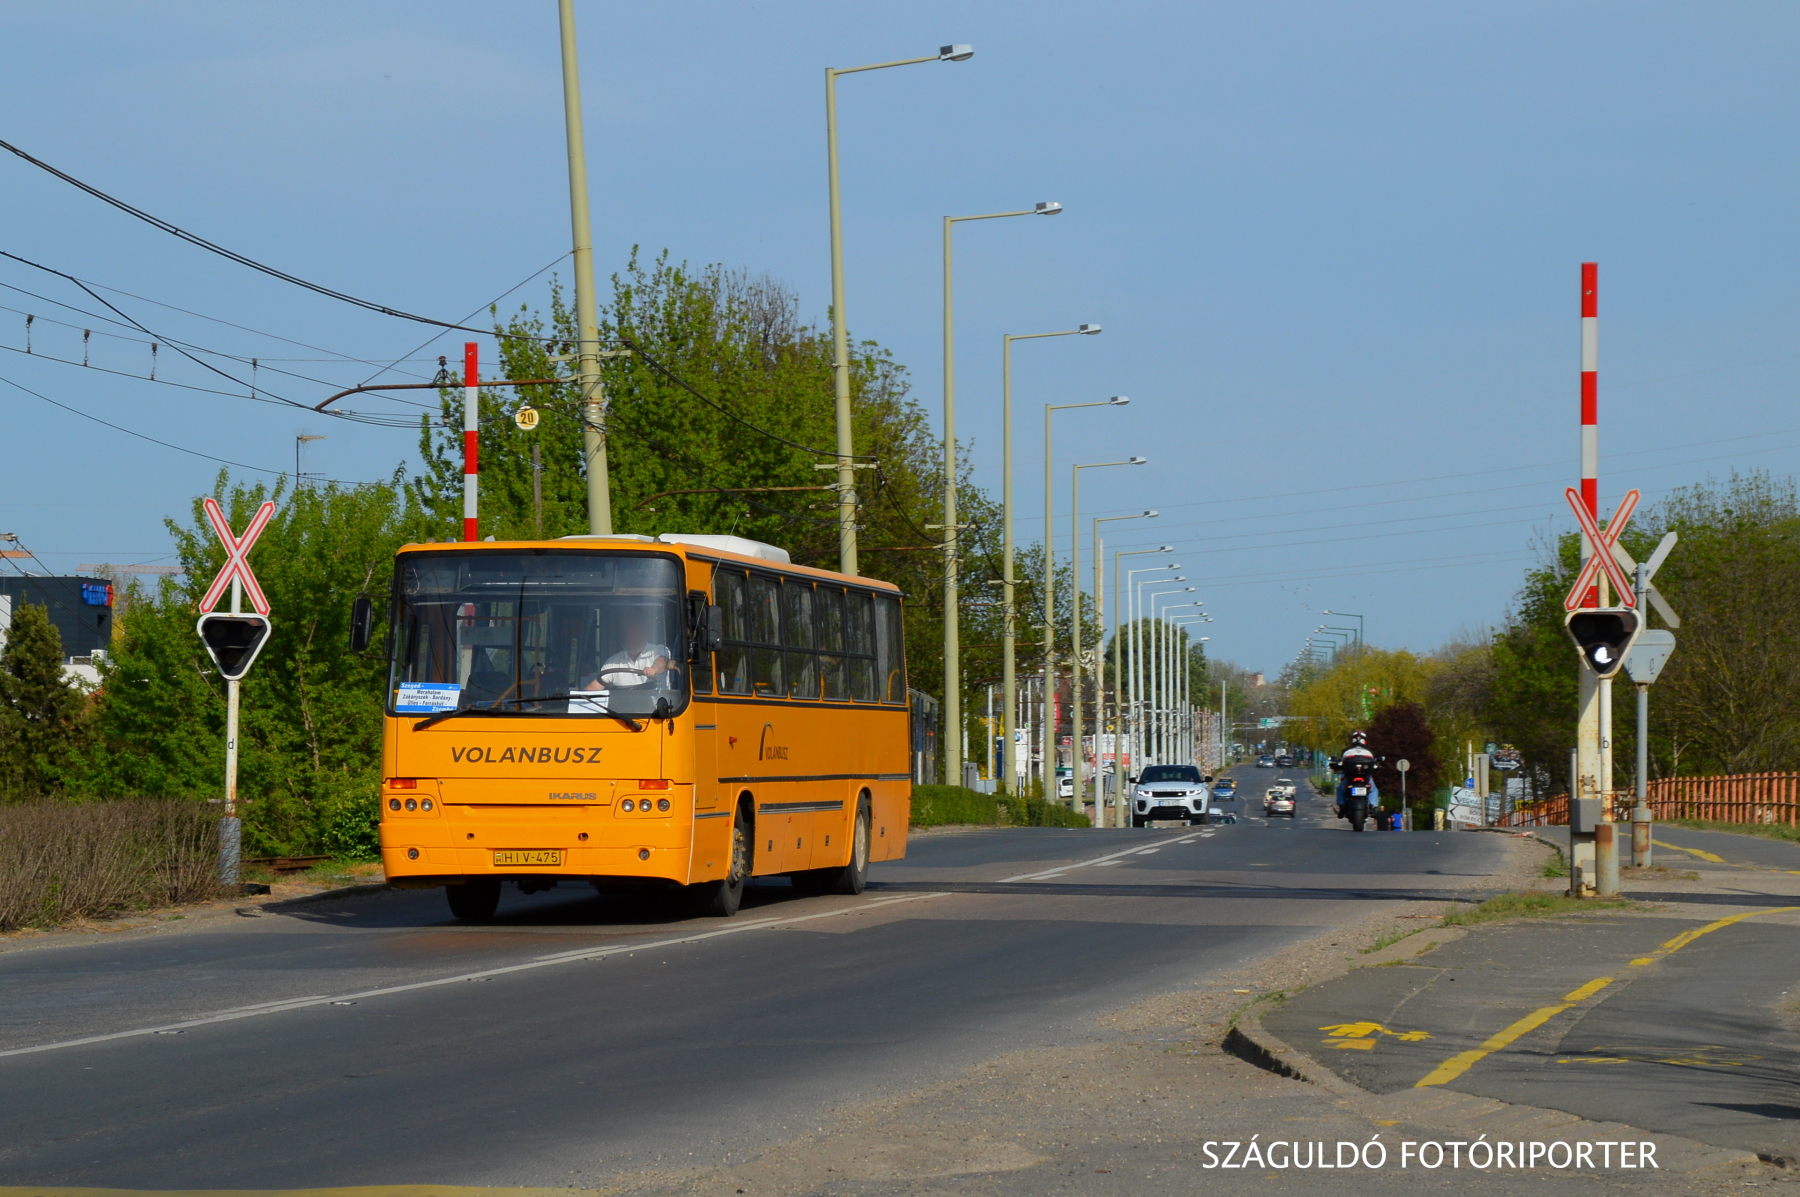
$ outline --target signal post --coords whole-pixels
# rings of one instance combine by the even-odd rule
[[[201,600],[197,631],[227,685],[227,709],[224,811],[219,830],[219,878],[222,885],[239,885],[241,856],[241,823],[237,814],[237,783],[239,752],[240,685],[272,629],[269,604],[247,561],[247,555],[274,513],[274,502],[265,502],[253,517],[241,538],[234,535],[220,506],[212,497],[204,500],[205,513],[226,550],[226,562]],[[230,613],[213,612],[228,586],[231,594]],[[255,614],[243,613],[240,606],[246,591],[255,609]]]

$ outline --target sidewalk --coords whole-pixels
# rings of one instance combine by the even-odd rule
[[[1262,1026],[1336,1076],[1372,1094],[1423,1088],[1453,1091],[1681,1136],[1800,1164],[1800,886],[1800,875],[1750,863],[1736,842],[1701,848],[1703,841],[1750,838],[1675,830],[1670,838],[1718,859],[1691,859],[1697,880],[1684,879],[1689,860],[1659,862],[1684,871],[1671,877],[1639,874],[1624,885],[1637,908],[1477,926],[1454,938],[1445,932],[1418,936],[1418,954],[1401,941],[1342,978],[1303,991],[1261,1018]],[[1788,845],[1756,840],[1752,849]]]

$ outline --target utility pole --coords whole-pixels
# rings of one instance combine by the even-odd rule
[[[1580,433],[1581,500],[1593,520],[1598,521],[1597,458],[1597,263],[1581,264],[1580,379]],[[1602,682],[1590,669],[1579,669],[1578,719],[1575,775],[1571,779],[1571,800],[1602,799],[1610,781],[1602,775],[1603,707]],[[1571,832],[1569,895],[1580,897],[1585,883],[1590,888],[1596,879],[1593,835]],[[1599,582],[1601,592],[1583,606],[1605,606],[1605,576]],[[1595,549],[1585,536],[1581,542],[1581,557],[1584,565]]]
[[[606,536],[613,534],[605,428],[606,404],[601,375],[598,322],[577,55],[573,0],[559,0],[563,84],[570,190],[576,305],[578,373],[586,471],[589,535]]]

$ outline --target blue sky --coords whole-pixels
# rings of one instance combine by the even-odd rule
[[[1143,453],[1151,465],[1085,475],[1084,513],[1160,508],[1157,522],[1113,525],[1112,548],[1170,543],[1215,617],[1213,648],[1251,668],[1278,669],[1329,607],[1366,613],[1370,642],[1421,649],[1500,618],[1538,539],[1571,525],[1560,493],[1576,476],[1578,263],[1601,262],[1601,504],[1751,467],[1790,473],[1799,450],[1794,10],[1778,4],[810,3],[616,5],[578,2],[596,244],[603,274],[637,246],[773,274],[822,320],[828,298],[821,69],[932,52],[942,42],[973,43],[975,59],[854,76],[840,84],[849,311],[854,333],[891,346],[934,415],[940,400],[940,218],[1060,200],[1064,216],[963,225],[957,236],[958,432],[971,440],[980,482],[998,487],[1000,336],[1101,322],[1105,334],[1021,345],[1015,363],[1021,538],[1041,536],[1041,405],[1130,394],[1132,406],[1059,416],[1057,541],[1067,550],[1067,465]],[[408,310],[461,319],[564,254],[569,238],[554,3],[12,4],[5,8],[0,137],[187,229],[313,280]],[[196,251],[0,154],[0,249],[142,298],[103,293],[157,332],[258,360],[264,390],[310,403],[394,358],[425,374],[462,338],[353,310]],[[413,457],[416,436],[98,372],[145,373],[149,349],[48,301],[96,307],[63,281],[0,259],[0,306],[0,346],[19,351],[30,311],[34,356],[0,350],[0,377],[86,413],[197,451],[274,470],[292,469],[296,434],[319,433],[305,467],[340,480],[380,477]],[[16,532],[52,568],[164,558],[163,519],[209,485],[217,463],[141,442],[0,383],[0,531]],[[164,348],[158,378],[212,385]],[[542,302],[542,278],[511,297]]]

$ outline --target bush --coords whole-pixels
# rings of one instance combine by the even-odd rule
[[[959,786],[913,786],[912,825],[918,827],[953,825],[1085,827],[1089,824],[1085,816],[1035,797],[984,794]]]
[[[0,806],[0,931],[26,926],[47,926],[124,909],[153,907],[202,900],[218,893],[217,808],[191,802],[115,801],[86,804],[40,802]]]

